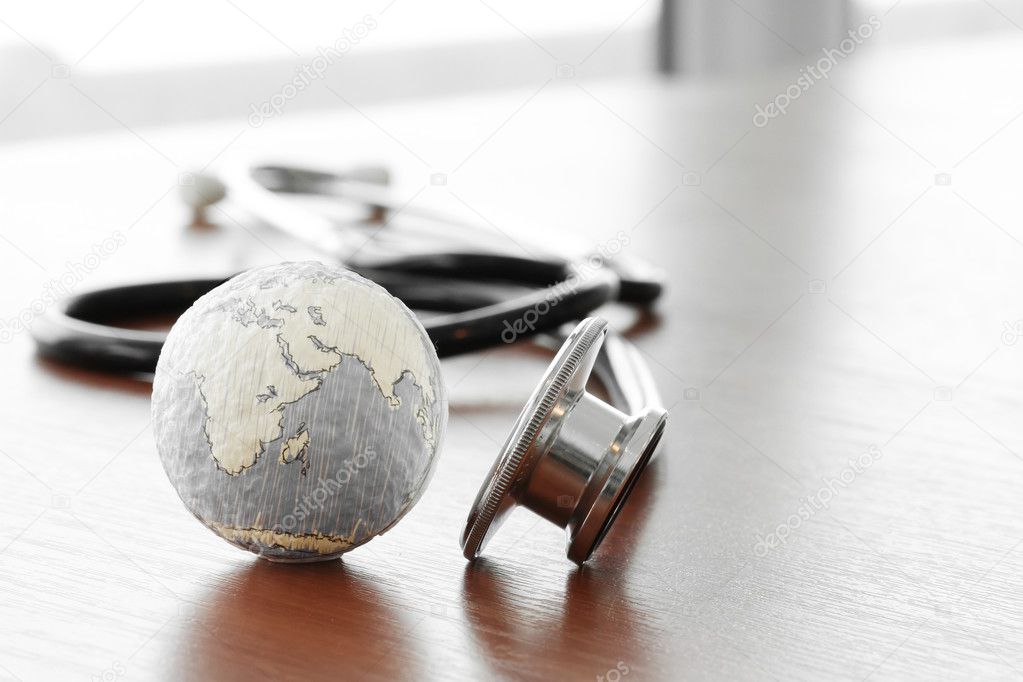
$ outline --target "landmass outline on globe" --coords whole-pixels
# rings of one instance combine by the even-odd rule
[[[447,411],[436,352],[416,316],[381,287],[342,268],[308,262],[282,264],[244,272],[201,297],[178,319],[164,346],[154,383],[154,429],[164,466],[183,501],[197,518],[228,541],[276,560],[308,560],[344,552],[389,529],[419,499],[433,469]],[[333,485],[330,514],[290,518],[290,506],[333,481],[338,466],[381,444],[387,444],[355,486]],[[329,384],[329,397],[311,402]],[[250,480],[239,487],[228,480]]]
[[[254,338],[264,330],[275,330],[281,363],[263,363],[263,371],[270,371],[270,378],[254,392],[241,390],[237,375],[223,370],[232,365],[218,356],[219,346],[208,345],[209,353],[199,355],[196,365],[186,371],[194,376],[208,416],[204,428],[214,462],[227,474],[237,475],[260,460],[267,444],[283,435],[284,410],[319,389],[324,375],[336,369],[346,359],[361,362],[372,375],[383,399],[394,409],[401,403],[393,388],[407,372],[423,394],[423,405],[418,416],[426,442],[435,447],[435,436],[425,409],[436,400],[436,389],[428,379],[430,359],[418,337],[388,329],[388,321],[382,322],[377,311],[378,298],[391,296],[384,291],[368,287],[358,294],[332,286],[338,277],[319,271],[313,278],[295,277],[289,282],[279,274],[261,283],[258,294],[240,294],[206,312],[228,314],[241,328],[239,333],[249,332]],[[331,287],[342,297],[341,305],[334,304],[333,310],[345,319],[330,324],[325,317],[319,284]],[[281,464],[303,459],[299,456],[285,457],[285,451],[306,450],[312,436],[305,430],[290,436],[281,448]],[[258,344],[243,341],[239,353]],[[266,409],[253,409],[250,398]]]

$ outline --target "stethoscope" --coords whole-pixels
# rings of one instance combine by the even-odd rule
[[[581,564],[600,543],[655,450],[667,418],[644,358],[630,342],[608,329],[606,321],[586,315],[612,300],[645,307],[661,296],[663,287],[659,273],[639,260],[593,255],[573,259],[508,255],[471,239],[475,229],[445,216],[403,206],[383,188],[388,174],[382,168],[339,173],[274,165],[259,165],[228,172],[219,178],[199,174],[183,197],[201,219],[204,211],[226,197],[245,212],[375,282],[412,309],[437,313],[420,319],[440,358],[507,344],[510,328],[514,337],[534,337],[549,346],[561,344],[554,359],[521,414],[473,504],[461,541],[465,557],[475,559],[512,508],[520,504],[568,531],[568,557]],[[31,332],[42,356],[88,369],[127,374],[154,373],[166,333],[117,327],[117,320],[184,310],[204,294],[226,282],[226,278],[142,283],[81,293],[62,301],[34,324]],[[339,229],[337,220],[295,200],[298,196],[337,199],[367,210],[357,229]],[[400,212],[419,221],[418,240],[435,250],[394,255],[400,235],[390,222]],[[610,397],[610,404],[585,390],[592,370]],[[529,320],[527,325],[511,326],[509,321]],[[570,333],[564,327],[582,319]],[[453,246],[437,252],[437,243]]]

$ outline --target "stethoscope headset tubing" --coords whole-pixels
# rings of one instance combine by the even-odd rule
[[[418,264],[414,261],[389,263],[382,267],[355,270],[376,282],[413,309],[440,313],[422,318],[423,325],[440,358],[467,353],[558,329],[567,322],[578,320],[608,302],[645,303],[652,297],[645,289],[635,301],[636,292],[622,291],[619,278],[611,269],[585,267],[585,263],[541,261],[495,254],[437,254]],[[166,334],[161,331],[132,329],[116,325],[123,320],[179,315],[201,296],[229,278],[152,282],[113,287],[77,294],[58,303],[34,324],[31,331],[41,356],[90,370],[131,374],[153,374]],[[485,279],[494,284],[530,288],[507,298],[496,291],[502,287],[471,284]]]

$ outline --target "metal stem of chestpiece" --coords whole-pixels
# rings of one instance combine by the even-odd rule
[[[476,499],[461,539],[464,556],[475,560],[511,510],[519,504],[567,530],[569,559],[579,563],[586,561],[601,542],[655,450],[666,424],[666,416],[646,367],[635,348],[616,335],[608,336],[607,323],[601,318],[587,318],[569,335],[518,419]],[[615,407],[586,392],[587,378],[596,369]]]

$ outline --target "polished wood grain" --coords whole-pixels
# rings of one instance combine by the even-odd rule
[[[340,165],[379,160],[393,165],[398,195],[486,223],[510,249],[572,229],[597,246],[622,229],[632,237],[629,250],[666,268],[671,291],[631,336],[647,356],[671,414],[662,450],[600,550],[582,570],[565,560],[562,533],[525,512],[513,517],[476,565],[462,560],[457,539],[477,488],[547,358],[535,349],[510,347],[444,362],[452,418],[435,479],[419,504],[394,530],[330,565],[281,566],[264,563],[218,539],[188,515],[161,470],[150,429],[148,384],[61,367],[36,358],[28,334],[18,332],[0,351],[0,510],[0,678],[7,679],[726,679],[1012,679],[1023,672],[1023,429],[1021,423],[1023,240],[1019,163],[1023,140],[1020,40],[856,54],[761,129],[752,124],[754,106],[771,100],[798,76],[796,68],[736,82],[600,82],[541,78],[534,88],[463,98],[281,116],[251,130],[243,118],[184,128],[150,129],[5,146],[0,152],[4,320],[16,316],[69,268],[81,275],[74,288],[145,278],[217,273],[309,254],[228,207],[211,215],[214,229],[190,230],[175,195],[179,172],[266,157]],[[87,273],[75,268],[98,241],[118,229],[127,241]],[[618,328],[634,324],[633,311],[605,310]]]

